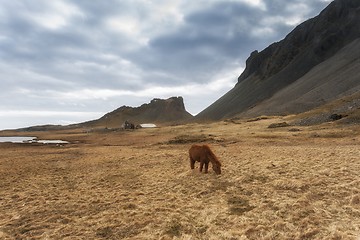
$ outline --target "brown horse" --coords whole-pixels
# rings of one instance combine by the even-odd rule
[[[194,169],[194,165],[196,161],[200,162],[200,167],[199,171],[201,172],[205,163],[205,173],[208,173],[208,166],[210,161],[212,163],[212,167],[216,174],[221,174],[221,164],[216,156],[211,150],[208,145],[194,145],[189,149],[190,165],[191,169]]]

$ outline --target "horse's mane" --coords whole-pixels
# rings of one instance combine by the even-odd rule
[[[208,145],[203,145],[203,147],[206,151],[207,155],[208,154],[209,159],[212,163],[213,164],[217,164],[215,165],[221,166],[221,163],[220,162],[214,153],[213,153]]]

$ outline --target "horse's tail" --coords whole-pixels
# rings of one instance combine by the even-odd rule
[[[221,164],[217,157],[212,151],[208,145],[204,145],[204,147],[206,151],[208,157],[211,162],[217,164],[219,166],[221,166]]]

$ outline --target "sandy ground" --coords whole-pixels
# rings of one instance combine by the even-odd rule
[[[65,132],[27,133],[44,137],[72,141],[66,145],[18,144],[0,143],[0,239],[301,239],[360,239],[360,126],[341,127],[332,123],[315,127],[288,127],[268,129],[269,124],[284,121],[274,118],[252,122],[221,122],[209,124],[197,124],[130,131],[89,132],[82,130]],[[217,176],[210,167],[209,174],[198,173],[198,163],[194,171],[189,168],[188,150],[193,143],[207,143],[223,163],[222,174]]]

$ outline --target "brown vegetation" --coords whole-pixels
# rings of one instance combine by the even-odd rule
[[[197,124],[130,131],[100,131],[90,132],[81,130],[26,133],[48,139],[66,139],[72,143],[63,146],[0,143],[0,239],[358,239],[360,235],[360,169],[359,126],[353,125],[344,128],[335,122],[309,127],[299,127],[300,131],[292,132],[290,127],[267,129],[270,124],[290,120],[287,118],[270,118],[252,122],[243,121]],[[210,169],[208,174],[200,174],[198,169],[189,169],[188,149],[193,144],[186,141],[171,145],[169,141],[179,136],[183,139],[195,139],[199,136],[212,136],[200,138],[209,144],[222,162],[222,175],[217,175]]]

